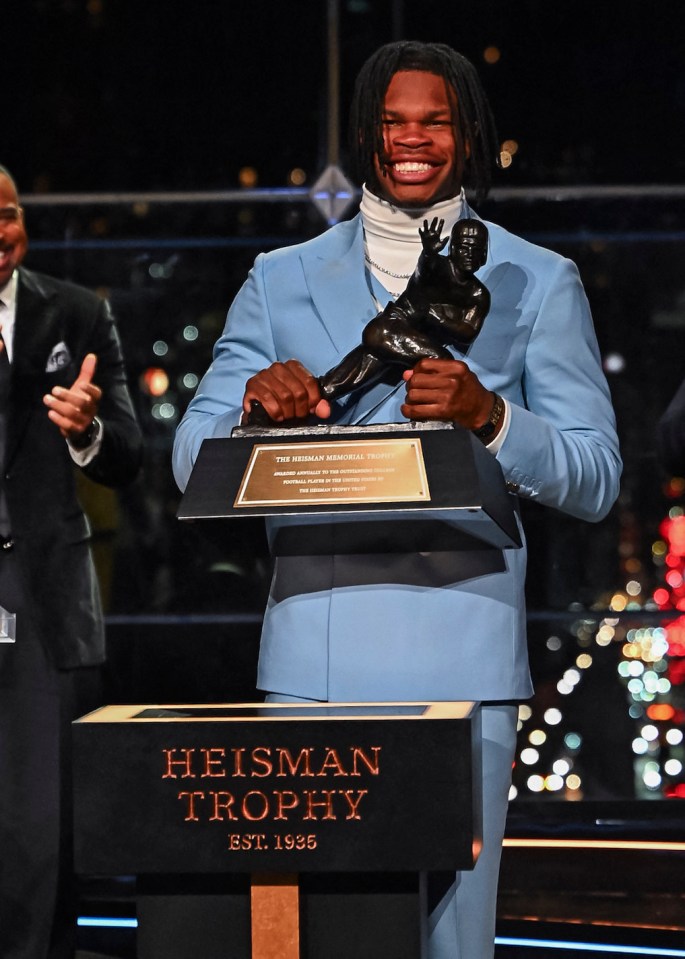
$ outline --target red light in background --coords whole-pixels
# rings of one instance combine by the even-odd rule
[[[665,629],[669,645],[669,653],[673,656],[685,656],[685,617],[679,617],[678,619],[665,625]]]
[[[675,710],[671,705],[664,703],[659,704],[652,704],[646,711],[649,718],[655,721],[667,721],[672,720],[675,714]]]
[[[169,379],[167,373],[162,368],[154,367],[150,367],[141,374],[141,386],[143,390],[151,396],[158,397],[163,395],[167,392],[169,385]]]
[[[685,556],[685,516],[678,516],[672,519],[670,527],[668,531],[668,535],[670,546],[670,551],[681,557]]]
[[[669,661],[667,674],[670,681],[673,686],[678,686],[685,683],[685,659],[679,658]]]
[[[669,591],[664,588],[657,588],[654,592],[653,597],[656,604],[660,607],[666,606],[668,604],[670,597]]]

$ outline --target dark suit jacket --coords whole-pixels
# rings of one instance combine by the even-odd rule
[[[16,554],[36,616],[36,624],[54,663],[62,668],[96,664],[104,659],[104,631],[96,577],[89,550],[90,526],[76,497],[74,465],[65,440],[49,418],[42,397],[56,385],[70,386],[76,378],[85,354],[93,351],[99,359],[94,380],[103,392],[99,413],[104,429],[102,446],[96,458],[82,469],[91,480],[113,487],[132,481],[139,468],[143,443],[128,392],[119,339],[108,304],[89,290],[20,268],[19,272],[10,395],[8,400],[4,482]],[[60,352],[64,365],[51,372],[49,358]]]

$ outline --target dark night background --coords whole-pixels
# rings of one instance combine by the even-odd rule
[[[117,317],[133,393],[147,442],[144,474],[117,499],[92,486],[82,492],[95,529],[95,548],[110,630],[109,702],[227,701],[252,698],[260,619],[269,573],[263,530],[246,521],[212,540],[175,520],[179,497],[169,464],[175,426],[206,367],[229,305],[259,251],[300,241],[325,229],[327,223],[306,194],[267,203],[237,190],[241,168],[254,167],[260,187],[286,187],[292,169],[302,168],[309,187],[327,165],[327,10],[326,0],[263,2],[240,0],[2,0],[0,162],[13,171],[25,200],[30,243],[27,266],[95,288],[109,296]],[[663,622],[653,594],[665,582],[663,520],[669,511],[685,509],[685,482],[666,477],[656,457],[653,427],[682,378],[685,349],[684,213],[685,30],[679,4],[663,0],[593,3],[577,0],[339,0],[340,114],[345,119],[355,75],[365,58],[383,43],[399,37],[447,42],[475,62],[493,106],[501,139],[519,143],[513,166],[495,176],[497,191],[477,212],[528,238],[572,258],[578,265],[590,301],[616,413],[625,466],[620,500],[605,521],[593,526],[527,503],[529,640],[537,691],[529,726],[544,726],[543,710],[563,703],[564,722],[549,733],[545,754],[533,770],[518,764],[517,789],[529,799],[527,776],[568,755],[566,732],[581,733],[590,745],[570,757],[585,798],[685,796],[685,747],[662,745],[662,772],[669,757],[681,765],[656,786],[646,784],[631,744],[649,710],[649,693],[628,692],[622,642]],[[685,725],[685,653],[660,666],[681,671],[664,700]],[[102,193],[235,190],[231,197],[129,199]],[[570,696],[559,692],[558,679],[590,649],[593,663]],[[166,384],[154,391],[149,384],[159,373]],[[675,617],[676,587],[666,606]],[[500,56],[488,63],[484,51],[495,48]]]
[[[258,169],[260,186],[284,186],[290,168],[302,167],[311,179],[325,166],[326,0],[263,3],[240,0],[197,0],[191,3],[157,0],[4,0],[2,69],[5,78],[0,160],[14,171],[24,192],[226,188],[236,186],[238,170],[249,163]],[[476,62],[495,111],[501,137],[517,139],[521,147],[513,167],[499,176],[498,185],[604,183],[679,183],[683,179],[682,119],[685,112],[685,76],[682,69],[683,27],[678,4],[637,0],[599,4],[569,0],[426,0],[402,3],[389,0],[340,0],[341,116],[345,116],[351,85],[359,65],[380,44],[399,37],[446,41]],[[482,57],[486,47],[498,47],[501,59],[489,66]]]

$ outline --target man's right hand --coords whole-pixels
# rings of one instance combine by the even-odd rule
[[[312,414],[322,419],[330,417],[330,404],[322,398],[318,381],[299,361],[290,359],[284,363],[277,362],[256,374],[247,381],[243,402],[243,409],[247,415],[254,400],[260,403],[273,421],[278,423],[295,419],[305,419]]]

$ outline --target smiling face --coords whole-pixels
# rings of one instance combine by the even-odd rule
[[[0,291],[7,284],[13,273],[23,260],[28,246],[28,240],[24,224],[23,211],[19,204],[17,193],[13,183],[5,174],[0,173]]]
[[[456,98],[442,77],[423,71],[409,70],[395,73],[386,91],[382,121],[385,156],[373,158],[376,178],[373,190],[383,198],[401,207],[424,207],[459,194],[467,150],[460,142],[456,127]]]

